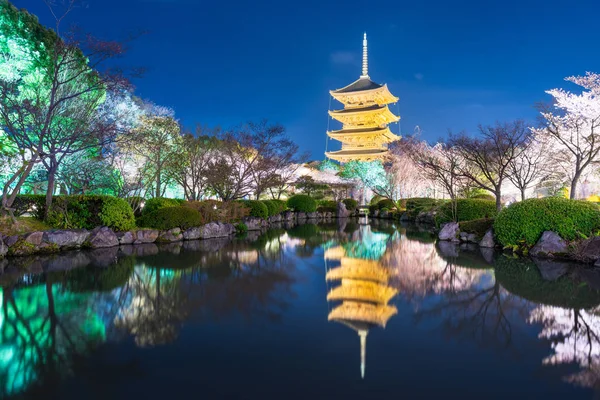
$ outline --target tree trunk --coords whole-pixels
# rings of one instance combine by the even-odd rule
[[[522,187],[520,191],[521,193],[521,199],[523,202],[526,198],[526,187]]]
[[[494,193],[496,197],[496,207],[498,212],[500,212],[502,208],[501,199],[501,194],[500,190],[496,190],[496,192]]]
[[[50,163],[50,167],[48,171],[48,184],[46,193],[45,208],[45,213],[44,218],[47,218],[49,214],[52,205],[52,201],[55,187],[56,169],[57,169],[53,160]]]
[[[573,200],[576,198],[576,194],[578,182],[579,178],[580,178],[581,172],[577,172],[574,176],[571,183],[569,198],[572,200]]]
[[[160,170],[159,170],[156,175],[156,188],[155,197],[161,197],[161,175]]]

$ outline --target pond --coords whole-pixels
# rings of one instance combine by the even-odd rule
[[[0,282],[0,398],[109,399],[216,398],[325,398],[368,399],[376,394],[408,398],[429,397],[501,398],[509,396],[549,398],[590,398],[600,395],[600,275],[597,271],[553,262],[537,263],[482,249],[436,242],[430,233],[417,227],[341,220],[332,224],[290,226],[231,240],[194,241],[160,246],[146,245],[66,253],[54,256],[5,260]]]

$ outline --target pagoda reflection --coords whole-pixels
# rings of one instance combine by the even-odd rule
[[[379,262],[384,253],[391,235],[373,232],[370,226],[361,226],[356,239],[348,243],[328,248],[325,252],[326,266],[330,260],[339,262],[339,266],[327,270],[326,278],[333,286],[327,295],[327,301],[335,303],[328,315],[328,320],[338,322],[356,331],[360,339],[361,377],[364,378],[366,363],[366,340],[369,330],[374,327],[385,327],[389,319],[397,313],[397,308],[389,303],[399,291],[388,284],[393,272]]]

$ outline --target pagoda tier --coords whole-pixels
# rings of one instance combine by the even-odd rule
[[[396,289],[380,284],[374,282],[362,281],[347,279],[343,279],[341,285],[331,290],[327,297],[327,301],[346,300],[368,302],[378,304],[387,304],[398,292]]]
[[[346,108],[342,110],[337,110],[329,111],[330,116],[344,125],[344,129],[370,128],[381,128],[385,127],[390,123],[399,121],[400,118],[393,114],[389,109],[387,105],[373,105],[373,106],[357,108]]]
[[[381,147],[381,145],[400,139],[399,137],[391,132],[388,127],[383,128],[369,128],[349,129],[345,129],[333,131],[328,131],[327,135],[332,138],[339,141],[344,144],[359,146],[370,145],[374,147]]]
[[[341,130],[327,132],[328,137],[342,142],[342,150],[324,153],[329,158],[341,162],[347,162],[355,160],[366,161],[382,160],[388,155],[387,145],[394,141],[399,140],[399,136],[392,134],[387,124],[400,121],[400,117],[391,112],[388,105],[397,102],[398,98],[392,95],[386,85],[373,82],[368,75],[367,50],[366,33],[363,40],[363,65],[362,74],[359,79],[347,86],[337,90],[330,91],[331,96],[343,104],[344,109],[329,111],[329,115],[334,119],[341,122],[343,126]]]
[[[376,83],[365,77],[361,77],[361,78],[349,85],[343,88],[330,91],[331,96],[343,104],[348,108],[362,107],[374,105],[384,105],[394,103],[396,103],[399,99],[391,94],[386,84],[382,85]]]
[[[372,149],[356,150],[343,150],[332,152],[326,152],[325,155],[329,158],[343,163],[353,161],[364,161],[364,162],[380,160],[385,159],[389,153],[387,149],[371,148]]]
[[[383,305],[376,305],[362,302],[344,301],[342,304],[334,308],[328,315],[328,320],[339,320],[363,322],[384,327],[389,319],[397,313],[397,309],[395,306]]]
[[[334,268],[328,271],[325,278],[330,281],[345,279],[353,279],[369,281],[383,283],[387,283],[391,275],[390,271],[378,265],[374,266],[368,264],[368,261],[355,259],[347,259],[345,258],[341,260],[343,261],[349,260],[362,262],[355,265],[350,265]]]

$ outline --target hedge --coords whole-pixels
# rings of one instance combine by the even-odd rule
[[[598,205],[590,202],[554,197],[539,199],[530,199],[515,203],[500,212],[495,221],[494,226],[495,233],[502,246],[533,246],[539,239],[544,231],[553,231],[566,240],[573,240],[587,237],[596,233],[600,228],[600,209]]]
[[[284,212],[287,208],[287,206],[286,201],[278,199],[273,199],[268,201],[272,202],[277,208],[279,214],[280,213]]]
[[[348,211],[355,211],[358,207],[358,201],[354,199],[350,198],[349,198],[342,200]]]
[[[54,196],[52,208],[48,214],[46,221],[52,228],[69,229],[92,229],[99,226],[106,226],[117,231],[125,231],[135,228],[135,220],[133,212],[129,203],[125,200],[117,197],[96,195],[74,195],[72,196]],[[38,208],[39,216],[44,215],[45,211],[45,205]]]
[[[394,201],[390,199],[381,199],[377,204],[378,209],[380,210],[384,209],[391,210],[396,208],[396,205]]]
[[[443,203],[445,201],[432,198],[410,198],[405,200],[406,211],[415,215],[415,217],[418,213],[426,211],[430,211],[438,205]]]
[[[337,212],[337,202],[332,200],[320,200],[316,203],[318,204],[317,211],[322,212]]]
[[[492,201],[480,199],[456,199],[456,218],[457,222],[468,221],[487,218],[493,218],[497,215],[496,202]],[[455,220],[453,219],[453,202],[449,201],[443,204],[438,208],[438,212],[436,216],[436,223],[441,224]]]
[[[176,207],[182,205],[183,201],[182,200],[166,198],[162,197],[157,197],[146,200],[144,206],[142,210],[142,215],[146,215],[155,211],[162,208],[169,207]]]
[[[167,230],[175,228],[180,228],[183,230],[202,225],[202,219],[200,213],[194,209],[187,207],[178,206],[174,207],[165,207],[144,215],[139,221],[139,224],[144,227],[162,230]]]
[[[290,197],[287,201],[287,206],[295,211],[306,212],[315,212],[317,208],[317,204],[315,200],[307,195],[299,194]]]
[[[182,206],[194,209],[201,214],[201,225],[212,222],[217,222],[234,223],[249,215],[250,209],[244,203],[237,201],[232,201],[224,202],[216,200],[205,200],[201,201],[185,201]]]
[[[240,203],[249,209],[249,215],[255,217],[263,218],[264,219],[268,218],[269,214],[269,210],[267,206],[262,201],[256,200],[240,200]]]
[[[277,215],[281,213],[286,210],[286,205],[285,201],[281,200],[271,199],[273,200],[265,200],[261,201],[267,206],[269,216]]]

